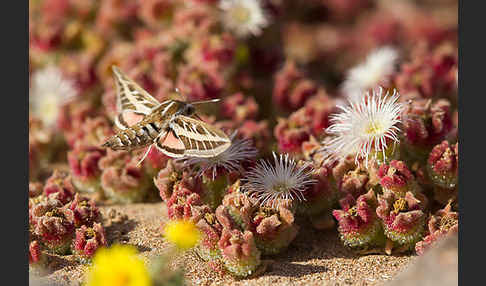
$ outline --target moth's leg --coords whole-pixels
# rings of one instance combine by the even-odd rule
[[[137,164],[136,166],[139,167],[137,166],[141,166],[140,165],[146,157],[150,151],[153,145],[154,144],[151,144],[141,159]]]
[[[137,164],[137,167],[141,164],[148,154],[153,146],[155,145],[153,144],[157,144],[159,138],[163,136],[164,136],[164,140],[168,133],[169,132],[164,132],[159,135],[154,139],[152,144],[149,147],[142,158]]]

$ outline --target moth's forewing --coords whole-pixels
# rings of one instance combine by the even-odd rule
[[[150,114],[151,110],[155,107],[161,104],[147,92],[115,66],[113,66],[114,78],[116,86],[117,92],[117,106],[118,112],[129,110],[147,115]]]

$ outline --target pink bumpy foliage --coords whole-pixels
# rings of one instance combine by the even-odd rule
[[[421,241],[416,244],[415,249],[418,255],[422,255],[438,241],[449,235],[453,234],[458,232],[458,213],[452,210],[451,204],[449,203],[441,210],[437,211],[436,215],[432,215],[429,219],[428,224],[428,235]]]
[[[43,243],[49,251],[58,254],[65,254],[69,250],[70,244],[74,235],[75,228],[73,220],[74,214],[70,209],[59,207],[59,204],[48,201],[35,206],[32,210],[34,226],[33,228],[33,232]]]
[[[318,87],[314,82],[306,78],[302,72],[297,69],[295,62],[291,61],[287,61],[282,69],[275,74],[275,82],[273,92],[273,99],[278,106],[290,110],[295,110],[303,106],[308,98],[314,95],[318,92]]]
[[[29,264],[34,264],[41,263],[41,259],[42,261],[44,257],[44,255],[41,250],[41,246],[39,242],[40,241],[35,240],[31,242],[30,241],[29,250]]]
[[[187,95],[189,100],[205,100],[219,97],[224,85],[224,78],[217,66],[213,64],[208,63],[204,65],[184,65],[180,67],[177,85],[182,93]]]
[[[98,116],[92,117],[86,119],[81,122],[77,122],[73,130],[66,133],[66,137],[68,142],[70,146],[74,148],[79,144],[88,146],[99,147],[107,139],[114,134],[112,126],[109,122],[107,118],[103,116]]]
[[[412,51],[412,57],[411,61],[402,65],[400,73],[396,76],[396,84],[401,93],[417,92],[424,98],[438,97],[444,95],[448,95],[456,91],[455,68],[457,68],[457,55],[453,54],[452,49],[445,49],[434,51],[428,51],[425,45],[417,45],[416,51]]]
[[[237,122],[241,122],[248,119],[255,119],[258,111],[258,106],[256,102],[253,97],[246,97],[240,92],[232,95],[226,98],[225,99],[222,104],[221,107],[222,114],[231,119]]]
[[[304,201],[297,203],[297,213],[313,216],[319,215],[325,213],[329,213],[332,207],[337,201],[338,194],[336,191],[336,187],[328,166],[323,165],[323,166],[316,168],[312,171],[312,179],[316,179],[316,183],[307,188],[303,193]],[[299,164],[303,162],[301,160]]]
[[[383,232],[381,224],[376,214],[377,200],[373,190],[371,190],[360,196],[355,200],[351,194],[340,200],[341,210],[334,210],[332,213],[338,222],[338,230],[344,244],[350,247],[360,249],[368,249],[383,246],[384,242]]]
[[[55,170],[52,176],[48,178],[44,187],[39,183],[29,183],[29,234],[31,239],[36,240],[51,253],[63,255],[74,249],[72,242],[75,236],[75,232],[80,228],[90,228],[96,225],[96,232],[104,232],[100,223],[101,219],[101,215],[93,200],[83,197],[76,193],[71,181],[71,176]]]
[[[192,211],[193,206],[201,204],[201,199],[199,194],[193,192],[182,184],[179,183],[175,185],[174,189],[170,198],[167,202],[168,213],[168,217],[173,220],[182,219],[190,219],[193,215]]]
[[[222,254],[222,258],[225,268],[234,275],[240,277],[245,277],[255,272],[260,264],[261,263],[260,258],[261,253],[256,246],[253,233],[249,231],[242,231],[235,229],[231,229],[223,228],[222,234],[218,244]]]
[[[77,194],[76,193],[74,200],[70,203],[69,208],[73,213],[73,220],[76,227],[79,227],[83,225],[88,226],[92,226],[96,222],[100,221],[101,217],[100,211],[96,206],[94,200],[90,200]]]
[[[403,120],[404,125],[403,132],[405,139],[406,147],[411,149],[407,153],[415,158],[425,160],[428,153],[433,146],[443,141],[453,127],[450,109],[452,104],[446,99],[440,99],[434,102],[426,99],[416,99],[409,104],[405,105]]]
[[[71,171],[73,179],[73,183],[81,190],[88,191],[92,191],[92,186],[99,184],[100,177],[101,175],[101,171],[98,165],[99,160],[106,154],[106,150],[101,148],[97,146],[91,146],[80,144],[76,144],[73,150],[68,152],[68,161]]]
[[[415,180],[414,176],[403,161],[392,160],[389,164],[382,164],[379,169],[378,174],[380,181],[381,186],[386,190],[392,191],[398,194],[404,194],[407,192],[411,192],[415,194],[419,190]]]
[[[378,195],[378,206],[376,210],[377,215],[383,222],[385,234],[390,240],[403,247],[403,250],[408,250],[414,246],[422,237],[424,231],[426,215],[424,211],[427,205],[427,198],[421,193],[414,194],[411,192],[406,192],[404,196],[399,195],[393,191],[385,190],[383,195]]]
[[[444,188],[453,188],[457,185],[458,167],[458,143],[451,146],[447,141],[443,141],[443,142],[435,146],[430,153],[427,163],[428,163],[427,168],[428,167],[430,179],[437,185]]]
[[[133,156],[127,151],[118,151],[108,150],[106,156],[99,161],[99,166],[102,171],[101,180],[101,185],[106,196],[112,200],[124,203],[135,202],[141,202],[146,196],[151,185],[150,181],[145,172],[142,165],[137,166],[137,164],[141,158],[141,155]]]
[[[277,211],[269,209],[261,208],[254,213],[251,218],[254,229],[253,231],[258,249],[265,255],[276,254],[281,252],[287,248],[297,235],[299,228],[294,222],[294,214],[289,209],[281,205]]]
[[[182,171],[179,164],[173,162],[173,160],[169,160],[164,168],[159,171],[156,177],[154,177],[154,183],[158,190],[161,197],[163,201],[168,202],[171,197],[173,192],[173,188],[176,182],[180,181],[182,178]]]
[[[76,230],[75,238],[73,244],[73,252],[77,255],[83,258],[87,258],[92,257],[97,249],[107,245],[104,230],[100,223],[96,223],[91,227],[87,227],[86,225],[82,225],[81,227]]]
[[[58,200],[63,204],[70,202],[74,198],[76,191],[74,185],[73,187],[71,176],[66,173],[55,170],[52,175],[52,176],[48,178],[45,184],[43,192],[46,197]]]
[[[300,153],[302,143],[309,140],[311,135],[316,136],[322,135],[324,133],[324,129],[329,126],[329,115],[333,112],[335,107],[332,99],[321,89],[318,94],[307,100],[305,106],[292,113],[287,119],[279,118],[278,123],[274,130],[274,135],[278,141],[278,147],[281,152],[292,153]]]

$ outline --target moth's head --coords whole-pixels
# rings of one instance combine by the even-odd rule
[[[196,110],[195,109],[194,105],[187,103],[183,106],[183,107],[181,111],[181,114],[186,116],[190,116],[194,114]]]

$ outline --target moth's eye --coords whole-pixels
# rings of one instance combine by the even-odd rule
[[[186,114],[188,115],[192,115],[195,111],[195,110],[194,106],[190,105],[189,104],[186,108]]]

